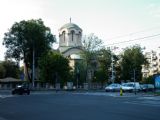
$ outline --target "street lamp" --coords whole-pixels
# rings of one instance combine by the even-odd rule
[[[77,78],[77,88],[78,90],[78,85],[79,75],[79,73],[80,75],[79,70],[77,66],[77,76],[76,74]]]
[[[115,74],[114,67],[114,60],[112,51],[114,51],[119,48],[115,46],[113,46],[109,48],[111,51],[111,70],[112,70],[111,74],[112,72],[111,77],[112,82],[113,84],[115,80],[115,76],[114,72]]]
[[[115,79],[114,70],[114,64],[113,53],[111,56],[111,69],[112,71],[111,78],[113,84]]]
[[[35,83],[34,85],[35,72],[35,44],[33,39],[33,44],[32,57],[33,57],[32,60],[32,86],[34,89]]]

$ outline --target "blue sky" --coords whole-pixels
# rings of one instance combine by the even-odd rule
[[[69,18],[71,17],[73,22],[80,26],[83,30],[83,35],[93,33],[103,40],[105,46],[106,45],[123,41],[131,40],[160,33],[160,0],[0,0],[0,43],[1,52],[0,55],[0,60],[4,60],[4,54],[5,50],[4,46],[1,45],[3,40],[4,34],[10,28],[14,22],[18,22],[22,20],[35,19],[42,18],[46,26],[50,26],[52,33],[56,35],[58,40],[58,29],[64,24],[69,22]],[[127,43],[119,44],[114,44],[120,48],[124,48],[124,47],[136,44],[141,44],[141,46],[146,46],[147,50],[155,49],[160,46],[159,42],[160,36],[150,38]]]

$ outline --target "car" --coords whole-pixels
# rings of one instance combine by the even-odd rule
[[[113,83],[105,87],[105,91],[107,92],[111,91],[115,92],[113,91],[120,91],[121,87],[121,85],[117,83]]]
[[[127,92],[140,91],[141,89],[139,82],[127,82],[129,83],[124,83],[122,84],[122,88],[123,92]]]
[[[141,91],[145,92],[152,91],[152,93],[155,89],[154,85],[152,84],[142,84],[141,87]]]
[[[14,89],[12,91],[12,95],[16,94],[21,95],[25,94],[29,95],[30,94],[30,90],[28,85],[22,84],[23,85],[19,85]]]

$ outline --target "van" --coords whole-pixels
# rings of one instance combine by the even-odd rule
[[[130,82],[126,83],[123,83],[122,86],[122,90],[125,92],[131,92],[136,91],[140,91],[141,89],[139,82]]]

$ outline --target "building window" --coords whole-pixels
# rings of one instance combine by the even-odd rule
[[[78,37],[79,39],[81,36],[81,32],[79,32]]]
[[[62,34],[63,41],[65,42],[65,31],[63,31]]]
[[[75,33],[72,29],[71,34],[71,38],[73,42],[74,39],[74,35]]]

